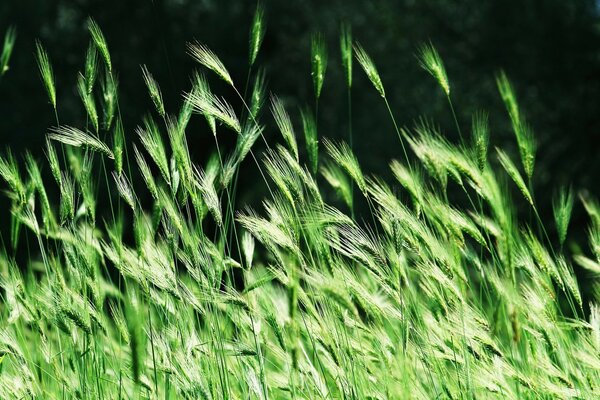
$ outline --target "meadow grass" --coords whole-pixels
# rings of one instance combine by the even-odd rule
[[[520,164],[503,148],[489,154],[490,133],[485,111],[474,113],[470,138],[463,134],[455,117],[459,144],[446,139],[432,123],[424,121],[412,127],[398,127],[378,70],[364,47],[353,41],[349,25],[341,26],[340,45],[348,102],[348,144],[318,136],[318,101],[324,86],[329,58],[323,36],[314,35],[310,56],[316,108],[304,107],[299,114],[304,135],[297,135],[285,104],[273,93],[267,113],[264,73],[252,69],[258,63],[267,20],[259,6],[250,31],[247,84],[241,87],[213,51],[201,43],[188,44],[189,55],[199,63],[177,111],[164,104],[159,84],[145,65],[141,73],[155,109],[133,132],[125,132],[120,116],[118,85],[107,42],[99,26],[90,19],[90,47],[76,86],[89,122],[81,127],[60,123],[50,57],[39,42],[36,46],[41,80],[57,119],[47,132],[46,162],[7,153],[0,158],[0,172],[10,202],[11,234],[0,259],[0,399],[328,399],[599,398],[600,387],[600,286],[592,282],[592,295],[583,299],[573,268],[574,264],[600,275],[600,206],[595,199],[581,197],[590,219],[589,246],[566,252],[574,191],[561,188],[553,202],[555,228],[543,225],[532,188],[536,146],[532,131],[519,108],[516,94],[504,72],[496,80],[515,134]],[[387,182],[364,171],[352,147],[352,63],[355,58],[370,81],[394,123],[389,142],[399,140],[403,150],[389,165],[395,181]],[[257,166],[266,195],[259,210],[238,205],[238,171],[245,163]],[[435,47],[429,42],[418,49],[419,64],[436,80],[452,114],[451,80]],[[215,156],[198,164],[187,143],[190,119],[200,117],[215,140]],[[229,100],[210,90],[210,79],[221,79],[235,91]],[[0,73],[4,73],[15,36],[11,29],[3,51]],[[512,201],[521,195],[531,217],[522,219]],[[235,135],[238,143],[229,151],[218,143],[221,135]],[[27,245],[29,262],[18,265],[14,253]],[[354,218],[356,202],[364,203],[369,218]],[[264,137],[266,125],[279,130],[282,138]],[[265,151],[253,150],[260,137],[265,143]],[[455,201],[449,192],[465,195]],[[107,199],[97,194],[107,188]]]

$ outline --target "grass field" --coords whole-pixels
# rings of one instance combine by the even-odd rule
[[[578,196],[569,188],[559,189],[553,203],[554,220],[541,220],[534,192],[536,137],[519,108],[517,96],[505,74],[497,74],[497,86],[515,135],[515,154],[491,146],[486,112],[475,113],[470,126],[455,125],[458,143],[449,140],[427,119],[409,127],[401,127],[385,91],[385,82],[368,53],[368,44],[354,41],[350,26],[342,26],[338,49],[328,48],[322,36],[314,34],[310,61],[316,102],[297,112],[265,88],[265,76],[258,67],[266,23],[259,8],[250,31],[247,86],[244,77],[233,77],[213,51],[200,43],[188,43],[188,53],[198,64],[177,111],[165,107],[159,86],[146,66],[141,69],[154,108],[134,132],[123,129],[116,76],[109,49],[99,25],[89,20],[90,46],[77,86],[88,124],[77,127],[59,119],[61,102],[56,95],[51,59],[40,42],[36,48],[42,85],[57,119],[48,123],[46,160],[7,152],[0,159],[0,175],[12,205],[10,235],[0,256],[0,399],[506,399],[600,398],[600,286],[592,281],[592,295],[583,299],[573,268],[585,268],[591,277],[600,274],[600,204],[594,199]],[[388,182],[364,172],[353,150],[351,129],[345,142],[329,140],[318,132],[321,90],[335,90],[348,98],[348,114],[339,118],[350,127],[353,113],[369,112],[351,109],[352,79],[368,79],[390,117],[389,141],[399,148],[397,159],[388,161],[395,180]],[[455,116],[451,81],[433,44],[419,46],[417,61],[439,85],[439,95],[448,98],[448,112]],[[245,166],[259,170],[266,196],[256,209],[239,204],[238,173]],[[214,157],[198,161],[187,143],[190,119],[203,120],[205,134],[214,136]],[[576,200],[589,214],[589,242],[567,248],[570,214]],[[343,66],[346,88],[324,88],[329,63]],[[0,73],[8,71],[14,33],[10,31],[0,61]],[[229,99],[213,92],[208,84],[220,80],[231,89]],[[234,135],[238,142],[232,150],[218,145],[222,135]],[[13,254],[27,245],[29,263],[17,263]],[[282,136],[266,138],[265,127],[273,125]],[[255,151],[255,142],[264,142],[265,151]],[[517,213],[516,202],[528,205]]]

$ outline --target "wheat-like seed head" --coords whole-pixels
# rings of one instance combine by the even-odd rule
[[[328,62],[328,57],[327,48],[323,36],[319,33],[312,36],[311,41],[311,63],[312,69],[311,73],[313,81],[315,96],[317,99],[320,97]]]
[[[90,18],[88,21],[88,29],[92,39],[96,47],[100,53],[105,63],[109,73],[112,73],[112,64],[110,55],[105,37],[100,28],[94,19]]]
[[[137,132],[142,144],[159,169],[164,180],[171,186],[171,175],[169,166],[165,147],[159,130],[154,121],[150,118],[146,118],[144,122],[145,126],[144,128],[138,127]]]
[[[188,43],[188,52],[197,62],[216,73],[219,77],[232,87],[234,86],[233,82],[229,73],[222,62],[219,59],[209,48],[202,44],[198,43]]]
[[[354,48],[355,56],[360,65],[367,76],[380,95],[385,99],[385,92],[384,87],[376,67],[370,57],[359,43],[355,43],[353,47]]]
[[[144,80],[149,93],[150,97],[154,104],[157,111],[161,117],[165,118],[165,110],[162,95],[158,84],[154,78],[145,65],[142,65],[141,67]]]
[[[273,95],[271,97],[271,110],[277,126],[287,145],[296,159],[298,159],[298,146],[296,140],[296,138],[291,120],[281,100],[277,96]]]
[[[86,80],[84,76],[80,73],[78,77],[77,85],[80,97],[84,105],[88,117],[92,123],[95,132],[98,133],[99,129],[99,125],[98,114],[96,108],[95,102],[92,94],[88,90]]]
[[[241,134],[241,126],[233,107],[224,99],[216,96],[207,90],[205,91],[193,91],[187,94],[186,97],[194,107],[195,111],[204,115],[208,115],[213,118],[220,121],[227,126],[236,132]]]
[[[249,62],[250,66],[253,66],[255,62],[257,56],[265,34],[266,26],[263,7],[258,3],[254,16],[250,32],[249,55]]]
[[[306,144],[309,163],[310,169],[313,174],[316,174],[318,167],[318,141],[317,126],[313,114],[310,110],[306,109],[301,109],[301,116]]]
[[[565,241],[573,207],[574,201],[573,193],[571,188],[567,189],[563,187],[553,199],[552,204],[555,221],[560,244],[562,245]]]
[[[76,128],[64,125],[51,129],[48,138],[71,146],[80,147],[88,147],[105,155],[110,159],[114,159],[114,155],[108,146],[95,136],[93,134],[84,132]]]
[[[56,92],[54,80],[54,75],[52,67],[47,54],[40,41],[36,41],[36,54],[37,58],[38,66],[43,83],[50,101],[51,105],[56,109]]]
[[[340,40],[340,48],[342,60],[342,64],[344,71],[348,88],[352,88],[352,78],[353,56],[353,44],[351,25],[344,23],[341,25]]]
[[[447,96],[450,96],[450,87],[443,62],[433,44],[429,43],[430,44],[425,44],[420,47],[418,56],[421,67],[434,77]]]

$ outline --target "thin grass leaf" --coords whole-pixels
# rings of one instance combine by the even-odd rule
[[[379,74],[375,65],[370,57],[359,43],[355,43],[354,47],[355,56],[360,65],[367,76],[375,88],[381,96],[381,97],[385,98],[385,92],[384,87]]]
[[[224,65],[213,52],[204,45],[199,43],[188,43],[188,52],[192,57],[196,61],[210,70],[214,72],[223,80],[228,84],[234,88],[234,85],[230,75]]]
[[[59,127],[51,128],[48,138],[65,144],[77,147],[87,147],[104,154],[111,159],[115,158],[110,148],[99,139],[90,133],[86,133],[76,128],[64,125]]]

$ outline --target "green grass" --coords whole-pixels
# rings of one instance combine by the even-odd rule
[[[293,119],[275,94],[268,112],[263,74],[254,70],[267,23],[259,7],[250,32],[248,82],[244,89],[212,50],[197,42],[187,48],[202,70],[194,73],[177,112],[164,105],[159,84],[144,65],[141,71],[156,113],[141,122],[136,135],[123,130],[116,79],[107,43],[98,25],[90,20],[91,47],[77,87],[89,124],[77,128],[59,121],[50,57],[37,43],[42,82],[56,116],[56,126],[49,128],[45,162],[8,153],[0,159],[0,172],[11,205],[11,234],[0,260],[0,399],[352,399],[599,398],[600,390],[600,286],[592,282],[592,295],[583,300],[572,266],[575,262],[596,276],[600,273],[600,207],[594,199],[581,198],[590,217],[589,246],[572,253],[565,250],[574,198],[571,190],[561,189],[553,203],[555,221],[542,221],[532,186],[536,147],[533,134],[519,109],[516,95],[505,74],[498,75],[498,87],[514,129],[520,164],[505,150],[488,151],[490,137],[485,111],[474,114],[470,140],[454,118],[461,143],[452,143],[427,121],[411,127],[398,127],[377,67],[363,46],[352,42],[350,27],[343,25],[340,42],[346,87],[338,91],[348,98],[349,127],[352,120],[352,64],[354,55],[366,75],[353,78],[370,80],[396,130],[388,133],[391,144],[400,141],[398,160],[388,160],[395,180],[387,182],[363,170],[353,148],[351,128],[346,134],[350,145],[318,136],[318,100],[326,80],[327,51],[322,36],[314,36],[311,57],[316,110],[306,107]],[[257,211],[238,204],[238,170],[246,165],[258,168],[267,195]],[[451,80],[436,49],[430,43],[420,47],[420,64],[438,83],[452,115]],[[205,132],[215,136],[215,156],[199,165],[187,144],[191,118],[206,121]],[[210,79],[222,79],[237,95],[227,100],[209,89]],[[237,144],[231,151],[218,144],[222,135],[237,135]],[[31,262],[18,266],[13,255],[25,245]],[[282,138],[264,137],[265,126],[277,127]],[[520,197],[529,209],[518,214],[512,199]],[[353,218],[358,202],[368,211],[367,217]],[[295,135],[294,120],[301,119],[304,135]],[[265,142],[266,151],[253,150],[257,139]],[[108,196],[101,202],[98,192],[107,189]]]

